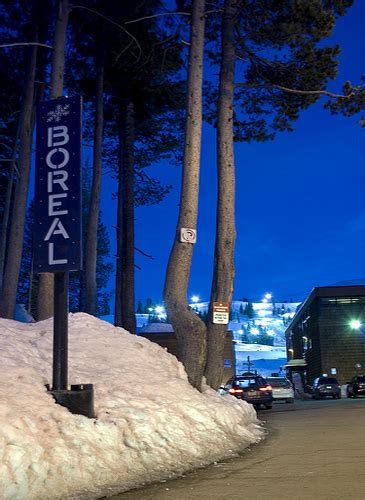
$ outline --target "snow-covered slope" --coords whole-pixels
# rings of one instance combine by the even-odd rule
[[[270,302],[260,302],[252,304],[252,310],[250,316],[245,314],[246,310],[247,302],[237,301],[233,301],[231,308],[231,320],[228,327],[233,333],[233,337],[235,341],[236,373],[238,374],[248,370],[248,362],[250,362],[250,368],[256,370],[264,376],[269,376],[273,373],[278,373],[287,360],[286,351],[285,331],[287,324],[294,315],[300,303],[278,303],[274,305]],[[195,304],[191,305],[197,312],[204,313],[208,310],[208,302]]]
[[[1,365],[0,370],[0,499],[5,500],[42,500],[76,498],[92,499],[127,490],[145,483],[166,478],[234,454],[262,438],[263,433],[252,406],[229,396],[223,398],[207,386],[202,394],[190,386],[184,369],[177,359],[155,344],[86,314],[70,315],[69,377],[70,383],[94,383],[95,399],[96,420],[73,414],[56,404],[45,388],[45,384],[51,382],[52,362],[52,320],[29,325],[8,320],[0,320]]]
[[[300,303],[287,302],[274,304],[270,302],[258,302],[252,304],[252,310],[249,316],[245,313],[248,302],[238,301],[233,301],[231,308],[231,318],[228,327],[233,333],[233,338],[235,342],[236,368],[236,374],[247,370],[247,358],[250,357],[250,361],[254,361],[252,368],[259,371],[262,375],[267,376],[279,372],[281,367],[287,362],[286,351],[285,331],[290,320],[294,315]],[[137,331],[147,333],[172,331],[172,327],[165,323],[149,323],[150,317],[146,314],[136,314]],[[192,309],[203,315],[208,312],[209,302],[204,302],[191,304]],[[166,320],[165,312],[159,312],[158,317],[162,320]],[[108,321],[113,322],[113,316],[103,318]]]

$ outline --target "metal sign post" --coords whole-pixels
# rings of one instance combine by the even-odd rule
[[[53,355],[53,379],[52,390],[68,390],[68,281],[69,275],[65,272],[62,273],[55,273],[54,280],[54,332]]]
[[[38,273],[55,273],[54,288],[54,334],[53,357],[53,380],[51,392],[58,403],[69,408],[71,412],[93,417],[93,403],[92,384],[73,386],[68,390],[68,271],[82,270],[81,194],[81,98],[77,96],[70,98],[62,98],[40,103],[37,110],[37,122],[35,200],[34,261],[34,271]]]

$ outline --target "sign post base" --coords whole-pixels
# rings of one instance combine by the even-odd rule
[[[56,403],[67,408],[71,413],[85,416],[89,418],[95,418],[94,405],[94,397],[93,384],[80,384],[76,385],[71,385],[71,389],[55,389],[57,390],[50,389],[49,385],[46,386],[49,392],[53,397],[55,399]]]

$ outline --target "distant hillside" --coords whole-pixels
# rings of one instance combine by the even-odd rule
[[[241,301],[232,301],[230,320],[228,327],[233,333],[236,361],[236,373],[244,371],[249,357],[254,369],[266,376],[279,371],[286,361],[286,353],[285,330],[287,325],[295,313],[300,303],[286,302],[273,303],[265,302],[250,303]],[[138,333],[142,331],[150,333],[168,332],[172,331],[171,325],[167,323],[166,315],[161,306],[157,310],[153,310],[150,314],[136,314],[137,326]],[[203,319],[208,311],[209,302],[202,302],[189,305]],[[114,316],[109,316],[101,318],[112,323]]]
[[[289,302],[269,303],[260,302],[251,304],[247,302],[239,301],[233,301],[231,307],[230,320],[228,328],[233,332],[233,338],[240,343],[269,345],[278,346],[285,346],[285,330],[287,325],[295,313],[300,303]],[[192,309],[202,316],[208,311],[208,302],[203,303],[191,304]]]

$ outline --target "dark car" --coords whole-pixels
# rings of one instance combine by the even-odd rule
[[[232,378],[222,387],[223,391],[227,392],[239,399],[242,399],[256,406],[262,405],[268,409],[272,408],[272,403],[273,399],[272,392],[272,388],[262,376],[255,374],[246,375],[236,376]]]
[[[354,376],[351,381],[351,382],[348,383],[346,391],[347,393],[347,397],[351,398],[352,397],[357,397],[361,395],[365,395],[365,375],[360,375],[362,376]]]
[[[335,399],[341,399],[341,388],[336,378],[330,377],[319,377],[314,380],[312,387],[312,394],[314,399],[318,399],[323,398],[329,396]]]

